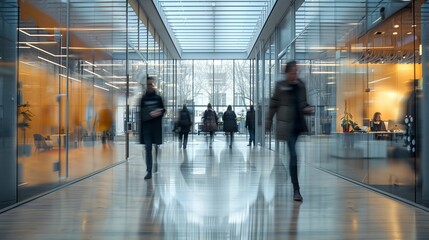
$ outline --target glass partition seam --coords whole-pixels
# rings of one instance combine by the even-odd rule
[[[69,80],[70,74],[70,63],[69,65],[70,58],[69,54],[70,42],[70,1],[68,0],[67,3],[67,7],[66,12],[67,10],[66,23],[66,77],[66,108],[66,130],[65,147],[66,167],[65,165],[66,171],[65,176],[66,180],[69,176],[69,130],[70,124],[69,120],[70,106],[69,108],[70,102],[69,96],[70,92],[69,85],[70,78]]]
[[[126,0],[125,8],[126,14],[126,34],[125,39],[126,37],[125,46],[126,50],[125,55],[125,64],[126,86],[126,94],[125,98],[126,112],[126,118],[125,139],[125,158],[128,159],[129,157],[130,146],[129,143],[129,133],[128,128],[130,123],[129,114],[130,113],[129,106],[129,93],[130,95],[129,86],[129,46],[128,42],[129,32],[129,13],[128,8],[129,4],[129,0]],[[139,6],[139,1],[136,2],[138,2],[138,6]],[[139,50],[139,45],[138,46],[138,52]],[[138,7],[138,12],[140,8]],[[139,19],[139,17],[136,18]],[[138,29],[139,31],[139,26]],[[139,44],[139,40],[138,43]]]

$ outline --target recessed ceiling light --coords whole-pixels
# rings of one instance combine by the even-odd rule
[[[394,25],[394,28],[399,28],[399,25],[395,24],[397,25]]]
[[[393,35],[397,35],[399,33],[397,32],[393,32]]]

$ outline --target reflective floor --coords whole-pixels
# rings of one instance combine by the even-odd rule
[[[299,175],[304,202],[300,203],[292,201],[292,188],[287,169],[282,163],[285,157],[259,147],[248,147],[245,138],[238,136],[231,150],[222,137],[217,137],[211,149],[203,136],[194,136],[186,149],[179,149],[177,141],[161,145],[156,166],[158,171],[151,180],[144,180],[145,164],[142,156],[133,157],[128,162],[16,208],[0,215],[0,239],[273,239],[429,239],[429,213],[354,184],[305,164],[301,164]],[[132,153],[142,152],[142,145],[133,145]]]

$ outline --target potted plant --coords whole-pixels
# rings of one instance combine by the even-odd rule
[[[343,116],[340,118],[341,122],[341,126],[343,130],[343,132],[348,132],[353,131],[354,128],[357,124],[353,122],[353,115],[348,111],[347,102],[346,100],[345,103],[345,108]]]
[[[30,155],[31,151],[31,146],[30,144],[26,144],[26,129],[31,127],[30,126],[29,122],[31,122],[33,116],[33,113],[29,110],[30,105],[28,102],[24,104],[17,105],[18,123],[18,128],[22,129],[23,133],[23,146],[22,144],[20,148],[22,148],[18,151],[18,155]]]
[[[353,130],[354,121],[353,123],[352,119],[353,118],[352,114],[346,111],[344,111],[344,115],[341,118],[341,126],[343,130],[343,132],[350,132],[350,128],[351,126]]]

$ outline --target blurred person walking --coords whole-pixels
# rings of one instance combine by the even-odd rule
[[[190,131],[192,125],[191,116],[189,111],[187,108],[186,104],[183,104],[182,108],[179,113],[177,124],[177,128],[181,128],[177,131],[179,131],[179,148],[181,148],[186,149],[188,140],[188,135]]]
[[[249,144],[246,146],[251,146],[252,142],[254,147],[255,145],[255,113],[254,106],[250,104],[250,108],[248,112],[247,110],[246,117],[245,128],[247,128],[249,132]]]
[[[272,125],[272,120],[275,114],[277,114],[276,123],[276,139],[280,141],[286,141],[290,156],[289,169],[294,192],[293,199],[296,201],[302,201],[303,199],[300,193],[300,188],[298,180],[298,172],[296,146],[297,139],[300,133],[308,131],[308,129],[304,118],[304,114],[310,114],[314,112],[314,108],[307,103],[306,88],[304,82],[296,76],[298,72],[297,61],[289,61],[285,68],[286,79],[276,83],[273,95],[270,100],[269,111],[267,119],[266,131],[271,131]]]
[[[232,106],[230,105],[228,105],[227,109],[224,113],[222,117],[223,123],[223,131],[229,135],[229,148],[232,148],[233,139],[234,133],[235,132],[237,131],[237,126],[236,117],[237,119],[236,113],[232,110]]]
[[[212,147],[212,143],[214,140],[214,133],[217,129],[218,121],[218,117],[216,113],[212,108],[212,107],[211,103],[208,103],[207,108],[204,113],[203,117],[203,121],[204,127],[205,132],[208,132],[210,136],[209,141],[209,145],[210,149]]]
[[[156,144],[158,145],[162,144],[162,118],[165,112],[164,104],[162,99],[160,95],[156,92],[155,81],[154,77],[147,77],[147,88],[145,93],[141,99],[140,108],[141,125],[140,130],[140,143],[145,145],[146,163],[147,169],[147,173],[144,179],[152,179],[152,165],[153,161],[152,152],[152,144]]]

